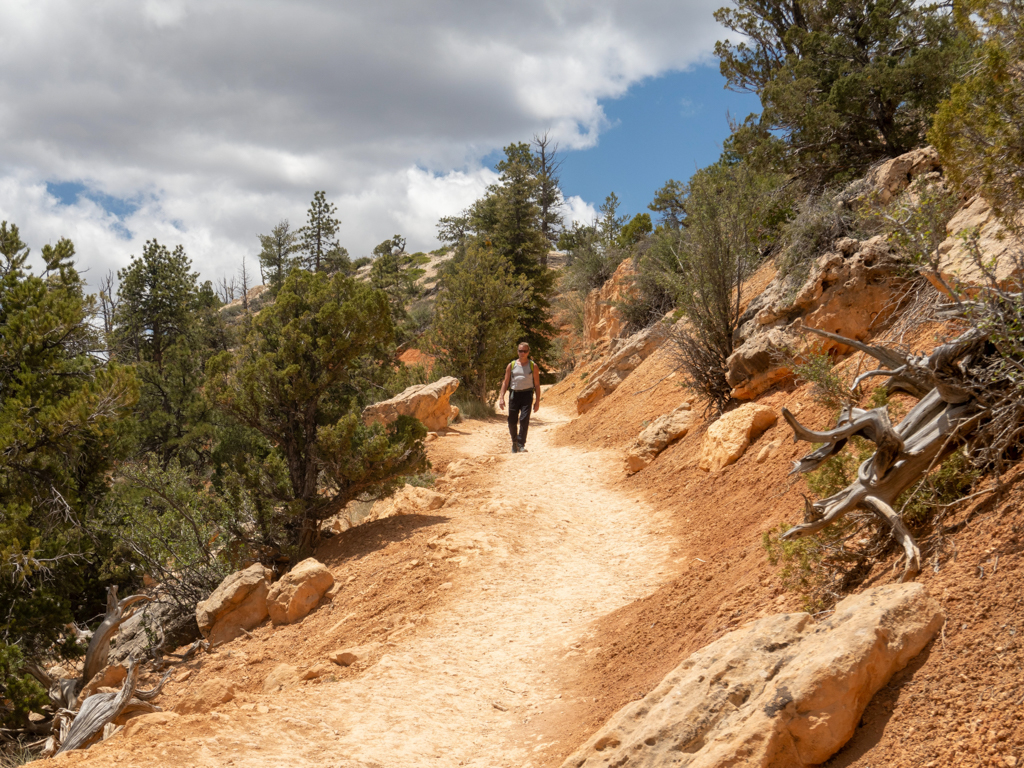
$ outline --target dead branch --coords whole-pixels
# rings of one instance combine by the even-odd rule
[[[57,754],[87,746],[101,736],[105,725],[120,715],[130,701],[135,690],[139,671],[137,662],[133,659],[129,661],[127,676],[120,691],[116,693],[104,693],[94,694],[85,700],[55,754]]]
[[[835,428],[825,431],[815,431],[802,426],[786,408],[782,414],[793,429],[794,439],[824,444],[794,463],[792,473],[812,471],[841,450],[851,437],[860,436],[876,445],[875,453],[860,465],[856,480],[837,494],[812,504],[813,510],[805,510],[805,522],[787,531],[781,538],[793,539],[814,533],[848,513],[857,509],[869,511],[888,524],[907,555],[904,579],[920,570],[920,549],[893,506],[900,494],[923,477],[960,446],[983,418],[992,413],[973,393],[968,382],[970,364],[984,347],[987,337],[983,332],[973,328],[950,343],[939,346],[930,355],[918,357],[868,345],[827,332],[810,330],[867,353],[889,367],[894,379],[901,378],[919,389],[928,386],[920,401],[894,429],[885,407],[867,411],[851,407],[844,409]]]
[[[151,597],[144,595],[133,595],[117,601],[117,585],[112,585],[108,590],[107,610],[104,620],[96,630],[91,640],[87,652],[81,682],[84,687],[95,675],[106,666],[109,656],[110,642],[120,625],[134,614],[134,611],[127,612],[128,608],[140,602],[151,601]]]

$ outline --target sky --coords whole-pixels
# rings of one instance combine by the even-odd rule
[[[728,33],[712,19],[723,0],[525,0],[513,3],[484,0],[380,0],[375,3],[279,0],[5,0],[0,6],[5,43],[0,49],[0,219],[17,224],[35,254],[46,243],[69,236],[90,284],[128,264],[150,238],[170,247],[182,244],[204,280],[236,273],[244,257],[255,268],[259,239],[283,218],[300,227],[315,190],[324,190],[341,218],[339,239],[355,259],[395,233],[407,236],[409,250],[436,249],[436,221],[465,209],[497,178],[493,168],[503,146],[547,132],[560,149],[566,221],[587,221],[611,190],[619,196],[622,214],[645,211],[656,190],[670,178],[682,180],[717,157],[728,130],[727,111],[739,120],[759,108],[756,97],[726,91],[711,50]]]

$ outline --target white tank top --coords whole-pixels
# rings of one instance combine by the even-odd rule
[[[511,374],[510,386],[512,390],[517,391],[532,389],[534,385],[530,362],[523,366],[517,361],[512,365]]]

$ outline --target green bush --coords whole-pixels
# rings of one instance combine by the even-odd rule
[[[763,534],[762,542],[769,563],[777,569],[783,587],[801,595],[805,609],[812,612],[823,610],[842,598],[846,589],[872,561],[894,550],[896,546],[888,525],[880,524],[872,514],[865,512],[848,514],[814,534],[791,541],[783,541],[779,538],[790,526],[782,525]],[[957,452],[950,456],[921,483],[901,494],[894,505],[911,531],[919,531],[933,524],[946,508],[968,493],[979,475],[964,454]],[[874,454],[874,444],[859,437],[853,437],[845,449],[827,460],[815,471],[807,475],[807,486],[818,498],[827,498],[843,490],[856,480],[859,466]]]
[[[432,488],[438,476],[434,473],[430,471],[427,471],[417,474],[405,476],[401,479],[405,485],[409,485],[417,487]]]
[[[29,713],[40,709],[50,703],[47,694],[36,680],[22,669],[23,657],[19,648],[0,641],[0,726],[14,728],[21,727],[27,719]],[[21,763],[10,763],[15,766]]]
[[[808,195],[798,204],[796,215],[783,227],[781,237],[782,248],[777,263],[779,277],[786,278],[794,293],[801,287],[817,258],[829,248],[835,240],[850,233],[855,223],[855,215],[849,204],[856,192],[850,186],[838,189],[834,188]]]
[[[685,228],[678,232],[669,229],[665,236],[666,258],[674,259],[679,267],[678,306],[689,322],[674,325],[671,336],[676,365],[686,373],[690,388],[707,400],[708,408],[722,413],[731,396],[731,388],[726,380],[727,358],[731,355],[743,305],[743,284],[774,244],[777,224],[787,205],[787,196],[780,191],[782,179],[778,175],[758,173],[745,166],[719,163],[695,173],[687,187]]]
[[[634,259],[635,271],[628,291],[624,292],[623,299],[614,303],[626,322],[627,332],[634,332],[651,326],[675,307],[677,294],[680,289],[680,265],[672,246],[678,237],[678,231],[665,228],[660,228],[640,245]]]
[[[27,746],[18,742],[12,742],[0,747],[0,768],[18,768],[39,759],[39,755],[34,752]]]
[[[801,380],[812,384],[811,396],[819,403],[832,410],[837,410],[845,403],[851,401],[852,395],[842,378],[834,369],[834,361],[829,354],[810,353],[803,356],[802,362],[793,363],[793,373]],[[794,359],[795,355],[789,353],[790,360]]]
[[[563,271],[560,287],[562,293],[577,292],[585,296],[591,291],[602,286],[613,274],[628,254],[627,250],[618,247],[604,239],[597,228],[590,226],[584,226],[574,223],[574,229],[564,243],[567,247],[567,264]]]

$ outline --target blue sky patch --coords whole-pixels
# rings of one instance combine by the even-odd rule
[[[623,97],[602,103],[611,126],[602,132],[597,145],[589,149],[564,153],[560,187],[566,197],[577,195],[598,207],[610,192],[615,192],[620,202],[619,214],[630,216],[644,212],[657,191],[670,179],[685,181],[698,169],[715,162],[720,155],[723,140],[729,136],[728,114],[739,123],[750,113],[760,111],[760,101],[755,95],[735,93],[724,89],[725,81],[715,63],[647,80],[633,88]]]
[[[133,238],[133,233],[125,226],[123,219],[135,212],[141,206],[137,198],[121,198],[90,189],[84,183],[71,181],[47,182],[47,190],[61,205],[70,206],[75,204],[83,197],[97,204],[106,212],[114,216],[117,220],[110,225],[111,230],[115,232],[120,239],[129,240]]]

